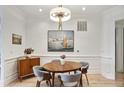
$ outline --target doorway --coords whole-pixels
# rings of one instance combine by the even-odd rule
[[[119,79],[120,76],[123,75],[124,71],[124,54],[123,56],[124,52],[124,18],[123,20],[119,20],[115,22],[115,68],[116,74],[115,72],[116,77],[115,75],[116,79]]]

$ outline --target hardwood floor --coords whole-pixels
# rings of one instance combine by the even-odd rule
[[[98,74],[88,74],[89,84],[89,86],[87,85],[86,80],[84,75],[83,77],[83,81],[84,87],[124,87],[124,74],[120,73],[118,73],[117,78],[116,80],[111,80],[107,79],[102,76]],[[8,85],[8,87],[35,87],[36,83],[36,78],[34,77],[26,79],[25,79],[21,82],[17,80],[18,81],[15,81]],[[60,83],[56,77],[55,82],[55,86],[58,87],[60,86]],[[41,87],[47,87],[46,83],[45,82],[44,80],[42,83],[41,81]]]

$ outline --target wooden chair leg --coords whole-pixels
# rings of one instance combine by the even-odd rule
[[[60,87],[63,86],[64,86],[63,81],[62,81],[60,76],[58,76],[58,78],[60,82]],[[69,73],[70,73],[70,72],[69,71]]]
[[[48,79],[49,83],[50,88],[51,86],[51,81],[49,80]]]
[[[36,87],[40,87],[40,84],[41,82],[37,80]]]
[[[19,77],[20,82],[22,82],[22,77]]]
[[[60,87],[63,87],[64,86],[63,82],[61,82]]]
[[[85,75],[87,82],[87,83],[89,87],[89,83],[88,78],[86,73]]]
[[[49,86],[49,81],[47,79],[46,82],[47,86]]]
[[[81,74],[81,76],[79,86],[82,87],[83,87],[83,79],[82,78],[83,74]]]
[[[76,71],[74,71],[74,74],[76,74]]]

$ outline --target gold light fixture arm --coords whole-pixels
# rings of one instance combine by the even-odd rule
[[[58,28],[58,30],[62,30],[62,22],[61,17],[59,17]]]

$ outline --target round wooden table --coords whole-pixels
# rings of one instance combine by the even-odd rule
[[[65,61],[65,64],[64,65],[60,65],[62,64],[58,61],[53,61],[51,62],[44,65],[43,64],[43,68],[52,73],[52,86],[54,86],[54,83],[55,73],[62,73],[74,71],[79,70],[81,70],[82,65],[78,62],[69,61]],[[81,74],[80,84],[82,87],[82,76]]]

